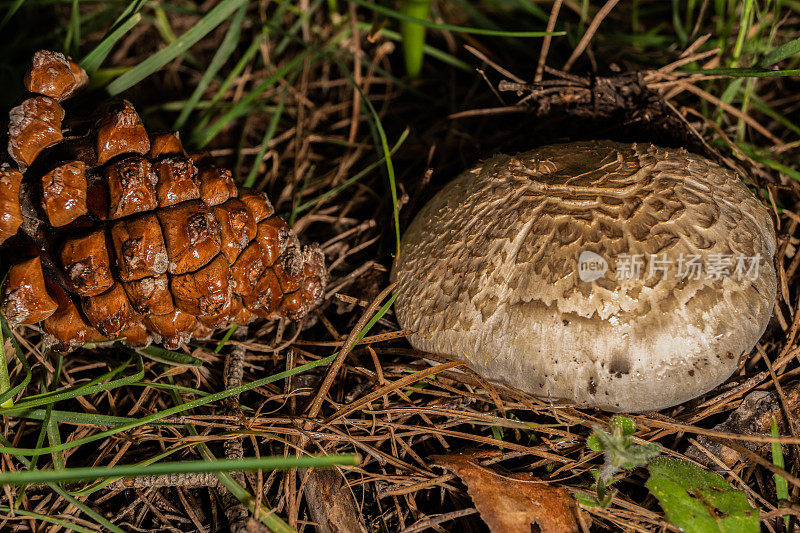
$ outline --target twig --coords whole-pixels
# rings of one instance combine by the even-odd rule
[[[551,35],[546,35],[543,39],[540,53],[534,78],[534,82],[537,82],[541,81],[552,37]],[[546,32],[550,33],[553,32],[563,0],[556,0],[552,6],[547,25]]]
[[[364,313],[350,333],[344,345],[335,359],[331,364],[325,379],[311,405],[309,409],[308,417],[313,419],[318,415],[325,398],[341,368],[345,359],[358,341],[358,336],[372,316],[380,307],[381,303],[396,286],[398,282],[394,282],[384,289],[373,301],[370,306]]]
[[[743,120],[754,129],[778,145],[784,145],[783,141],[775,136],[766,128],[759,123],[752,117],[744,113],[740,110],[703,90],[691,83],[679,81],[678,85],[683,88],[706,100],[712,104],[721,108],[727,112]]]
[[[252,533],[256,531],[266,531],[258,522],[251,520],[249,512],[245,506],[239,501],[226,489],[218,485],[217,490],[224,512],[229,524],[231,533]],[[228,389],[240,386],[242,382],[245,351],[243,347],[237,345],[230,351],[225,360],[224,374],[225,386]],[[242,436],[225,440],[224,445],[226,459],[239,459],[243,458]],[[228,398],[224,403],[226,414],[235,416],[240,411],[239,395],[237,394]],[[231,473],[232,478],[241,485],[245,486],[245,475],[241,472]]]
[[[610,13],[619,0],[608,0],[604,6],[600,9],[593,19],[585,33],[570,57],[565,64],[563,68],[564,71],[569,71],[579,56],[583,53],[605,17]]]

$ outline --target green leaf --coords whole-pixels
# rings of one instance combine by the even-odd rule
[[[228,330],[223,337],[216,346],[213,353],[219,353],[225,346],[230,339],[234,332],[237,330],[238,326],[237,324],[233,324]]]
[[[600,502],[595,497],[585,493],[577,492],[575,495],[576,500],[584,507],[602,507]]]
[[[244,4],[247,0],[223,0],[194,26],[183,34],[177,40],[146,59],[108,85],[108,92],[112,95],[116,95],[133,86],[183,53],[227,19],[233,12]]]
[[[602,452],[604,449],[603,445],[599,438],[594,433],[587,438],[587,446],[593,451],[598,452]]]
[[[635,422],[629,418],[622,416],[616,416],[612,419],[611,426],[612,430],[615,428],[620,428],[623,436],[628,437],[634,434],[636,430]]]
[[[719,475],[705,470],[687,461],[660,456],[649,463],[650,477],[646,483],[647,488],[657,498],[669,521],[687,533],[759,533],[759,512],[750,506],[744,492],[734,489]]]
[[[796,54],[800,53],[800,38],[798,38],[781,45],[773,49],[765,55],[759,65],[763,67],[767,67],[790,57]]]

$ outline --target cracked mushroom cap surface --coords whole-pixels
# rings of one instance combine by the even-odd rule
[[[730,376],[761,337],[772,314],[777,285],[773,259],[777,242],[769,211],[747,188],[738,174],[687,150],[603,141],[590,141],[547,146],[513,156],[499,155],[460,175],[425,204],[404,234],[391,276],[399,282],[395,308],[400,326],[413,332],[409,339],[414,348],[462,360],[488,380],[506,384],[542,398],[620,412],[658,410],[690,400],[716,387]]]

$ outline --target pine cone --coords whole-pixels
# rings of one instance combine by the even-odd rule
[[[236,187],[229,170],[214,166],[208,157],[186,155],[177,132],[150,136],[133,106],[125,100],[105,104],[82,132],[78,116],[73,127],[60,102],[78,92],[88,81],[87,73],[63,54],[39,51],[25,80],[26,88],[33,94],[10,112],[8,151],[15,164],[0,164],[0,240],[6,256],[28,257],[10,268],[2,293],[2,312],[12,325],[40,323],[49,343],[58,351],[71,351],[87,342],[122,337],[128,346],[143,347],[153,340],[172,350],[196,336],[208,336],[214,329],[232,324],[244,325],[257,318],[301,318],[321,302],[326,280],[324,257],[317,245],[301,247],[293,230],[276,214],[266,194]]]

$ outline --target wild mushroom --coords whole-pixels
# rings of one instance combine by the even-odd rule
[[[762,335],[771,316],[776,292],[776,276],[772,261],[776,246],[775,233],[768,209],[749,191],[736,173],[682,149],[667,149],[649,145],[593,141],[548,146],[516,155],[495,157],[454,179],[421,210],[406,232],[391,277],[399,282],[395,308],[401,326],[414,332],[408,339],[416,348],[460,359],[491,381],[507,384],[542,398],[619,411],[657,410],[681,403],[709,391],[728,378]]]

